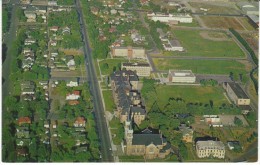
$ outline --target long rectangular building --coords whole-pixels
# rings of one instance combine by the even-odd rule
[[[224,142],[219,141],[215,141],[209,140],[207,141],[197,141],[196,144],[196,152],[198,157],[201,158],[209,157],[211,156],[215,158],[220,158],[224,159],[225,157],[225,147],[223,143]]]
[[[176,21],[182,23],[192,23],[192,19],[193,20],[191,16],[187,14],[185,15],[179,15],[181,14],[177,15],[170,14],[154,13],[149,13],[148,12],[147,17],[156,22],[157,21],[168,23],[172,21]]]
[[[147,63],[122,63],[121,65],[121,69],[125,68],[126,70],[130,70],[136,72],[137,75],[143,77],[145,77],[150,76],[151,70],[150,65]]]
[[[115,57],[126,57],[130,59],[135,59],[133,58],[140,59],[144,59],[146,58],[145,53],[145,49],[140,47],[141,48],[137,47],[133,47],[129,46],[130,47],[116,47],[112,48],[112,56]]]
[[[191,70],[169,70],[169,72],[168,76],[169,82],[180,83],[195,83],[196,79],[195,75],[193,74]]]

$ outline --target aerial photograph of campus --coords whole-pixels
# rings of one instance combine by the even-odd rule
[[[258,69],[259,47],[259,0],[1,0],[1,35],[2,57],[1,70],[2,77],[1,86],[1,162],[6,163],[31,162],[47,162],[121,163],[125,162],[190,163],[234,163],[238,162],[258,164]]]

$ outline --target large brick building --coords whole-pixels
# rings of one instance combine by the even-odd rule
[[[145,59],[146,57],[145,53],[145,49],[143,48],[134,47],[128,46],[130,47],[116,47],[112,48],[112,56],[115,57],[126,57],[130,59],[135,59],[133,58],[140,59]]]
[[[138,77],[135,72],[131,71],[123,70],[122,71],[118,71],[114,72],[111,76],[111,86],[115,103],[117,107],[117,111],[116,113],[122,123],[126,121],[128,115],[129,116],[130,115],[133,119],[135,123],[139,125],[144,120],[146,115],[146,111],[144,106],[141,101],[141,96],[138,90],[137,91],[138,85],[138,81],[139,81]]]
[[[196,81],[196,77],[195,76],[192,72],[191,70],[169,70],[168,76],[169,82],[180,83],[194,83]]]
[[[201,158],[211,157],[223,159],[225,158],[225,147],[223,143],[224,142],[218,141],[208,140],[206,141],[197,141],[196,144],[196,152],[198,157]]]
[[[122,63],[121,65],[121,69],[125,68],[127,70],[135,71],[137,75],[141,77],[145,77],[150,76],[151,70],[150,65],[147,63]]]
[[[159,131],[152,130],[148,128],[139,133],[133,133],[132,124],[131,120],[127,120],[125,123],[125,139],[123,147],[123,151],[128,155],[143,156],[147,159],[164,158],[171,152],[171,147],[170,143],[166,141],[166,140]]]

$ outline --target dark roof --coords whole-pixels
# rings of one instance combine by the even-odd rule
[[[111,80],[116,81],[137,81],[139,80],[137,74],[134,72],[130,70],[122,70],[120,71],[115,71],[115,72],[111,74]]]
[[[141,132],[142,133],[137,134],[133,134],[133,138],[132,143],[134,145],[145,145],[147,146],[151,144],[152,142],[155,145],[161,145],[163,144],[163,140],[162,135],[158,133],[154,133],[153,131],[148,129],[147,127],[146,129]]]
[[[131,111],[134,113],[140,113],[141,115],[145,115],[146,112],[144,108],[133,106],[135,107],[131,107]]]
[[[248,97],[243,90],[237,83],[229,82],[228,83],[229,85],[237,96],[238,98],[249,99]]]
[[[253,109],[248,105],[239,105],[238,107],[242,110],[247,110],[251,111]]]

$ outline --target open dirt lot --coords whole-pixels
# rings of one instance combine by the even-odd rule
[[[205,25],[210,28],[219,28],[223,29],[234,28],[236,30],[252,30],[251,26],[247,21],[243,20],[248,18],[231,17],[227,17],[213,16],[201,16],[200,18],[204,21]]]
[[[236,9],[236,7],[232,5],[228,4],[224,3],[226,4],[221,3],[223,4],[218,4],[218,5],[214,3],[206,2],[201,3],[197,2],[189,2],[190,5],[194,8],[195,8],[196,12],[205,12],[199,9],[202,8],[209,10],[206,12],[208,13],[212,13],[217,14],[221,13],[222,14],[238,14],[240,13],[238,9]]]

